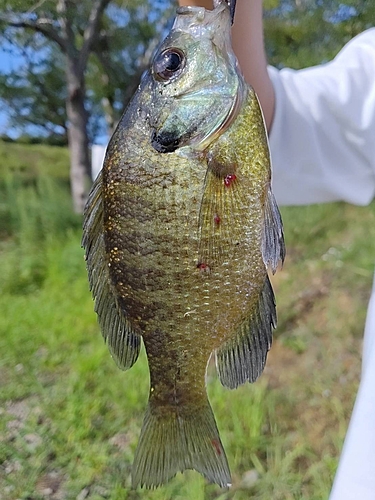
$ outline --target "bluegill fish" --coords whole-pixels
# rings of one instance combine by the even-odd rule
[[[224,386],[234,388],[247,381],[254,382],[263,370],[276,321],[275,301],[267,270],[275,271],[285,252],[281,218],[271,190],[270,158],[262,114],[256,96],[240,74],[230,41],[230,12],[225,2],[218,2],[213,12],[197,7],[178,8],[173,28],[158,50],[148,71],[123,116],[108,146],[102,173],[94,184],[86,207],[83,239],[90,284],[102,333],[118,368],[129,369],[137,360],[142,338],[146,350],[150,373],[149,401],[134,461],[132,477],[133,486],[157,487],[180,471],[194,468],[210,481],[226,487],[231,481],[227,460],[206,392],[205,377],[208,360],[214,352],[219,378]]]

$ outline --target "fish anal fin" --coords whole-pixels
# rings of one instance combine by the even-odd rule
[[[282,221],[280,213],[274,196],[270,187],[269,186],[266,196],[264,210],[264,223],[262,241],[262,255],[264,263],[267,268],[270,268],[273,274],[275,273],[279,264],[284,262],[285,256],[285,247]]]
[[[102,334],[118,367],[124,370],[130,368],[138,358],[141,340],[139,335],[134,331],[126,315],[119,307],[112,288],[107,261],[105,255],[105,248],[103,230],[102,175],[100,174],[94,184],[85,208],[82,244],[84,248],[90,286],[95,303],[95,309]]]
[[[276,325],[276,309],[274,295],[269,278],[266,276],[264,286],[259,295],[259,299],[249,319],[242,324],[235,336],[216,350],[216,362],[218,374],[221,382],[224,386],[233,389],[246,382],[246,381],[253,382],[260,376],[265,366],[267,354],[271,346],[272,340],[272,330]]]
[[[210,482],[215,483],[224,488],[230,486],[231,478],[226,456],[220,438],[211,408],[207,400],[206,405],[189,414],[185,415],[177,408],[167,415],[153,411],[151,405],[147,408],[139,441],[134,460],[132,475],[132,485],[134,489],[138,486],[149,488],[154,488],[166,483],[178,472],[188,469],[193,469],[199,472]]]

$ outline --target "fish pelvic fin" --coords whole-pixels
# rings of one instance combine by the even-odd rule
[[[219,377],[222,384],[227,387],[233,389],[248,381],[252,383],[260,376],[263,371],[266,361],[267,354],[271,346],[272,340],[272,329],[276,327],[276,308],[274,295],[268,275],[267,274],[263,288],[260,293],[259,298],[253,313],[247,321],[242,324],[234,338],[227,342],[216,351],[216,365]]]
[[[139,441],[134,460],[132,475],[132,488],[138,487],[155,488],[167,482],[179,472],[188,469],[193,469],[199,472],[211,483],[215,483],[224,488],[230,487],[231,481],[230,472],[225,452],[221,441],[212,410],[207,399],[207,404],[187,415],[180,415],[177,408],[169,415],[154,413],[150,405],[147,408]]]
[[[103,206],[101,193],[102,189],[102,174],[100,173],[93,186],[85,208],[82,244],[85,250],[85,256],[90,286],[95,303],[95,309],[102,334],[108,346],[110,352],[119,368],[124,370],[130,368],[138,358],[141,341],[140,336],[132,330],[130,323],[119,307],[115,296],[112,290],[107,261],[105,255],[105,249],[103,233]]]
[[[280,213],[274,196],[270,187],[269,186],[266,196],[264,211],[264,221],[262,241],[262,255],[265,266],[271,270],[273,274],[276,272],[279,263],[283,264],[286,252],[285,247],[282,221]]]

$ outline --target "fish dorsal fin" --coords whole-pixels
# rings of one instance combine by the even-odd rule
[[[95,308],[102,334],[115,361],[119,368],[124,370],[130,368],[138,358],[140,347],[140,337],[132,328],[129,320],[119,307],[112,289],[107,262],[105,255],[103,228],[102,176],[100,173],[92,189],[85,209],[82,245],[84,247],[90,286],[95,303]]]
[[[219,348],[216,352],[216,361],[217,369],[220,380],[223,385],[232,389],[237,387],[247,381],[253,382],[259,377],[263,370],[265,365],[267,354],[271,346],[272,340],[272,329],[276,327],[276,308],[274,295],[270,281],[267,275],[264,286],[260,293],[259,298],[250,316],[240,327],[235,336]]]
[[[281,216],[274,196],[270,187],[269,188],[266,195],[264,210],[264,222],[262,240],[262,255],[264,263],[267,268],[270,268],[273,274],[275,273],[279,264],[284,262],[285,256],[285,247],[282,222]]]

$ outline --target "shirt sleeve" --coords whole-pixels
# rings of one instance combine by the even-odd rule
[[[332,491],[329,500],[351,500],[355,499],[366,500],[374,500],[375,478],[374,474],[375,466],[375,430],[374,426],[375,404],[374,390],[375,382],[375,280],[370,301],[366,323],[363,351],[363,360],[361,380],[343,449],[336,474]]]
[[[360,205],[366,205],[373,199],[375,191],[375,27],[357,36],[346,45],[333,61],[316,67],[300,70],[283,69],[279,71],[272,67],[268,69],[275,89],[276,99],[276,109],[269,140],[273,167],[273,189],[279,204],[290,205],[297,205],[341,200]]]

